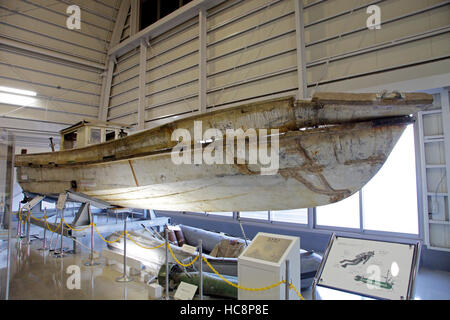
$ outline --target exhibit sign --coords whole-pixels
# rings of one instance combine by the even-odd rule
[[[418,243],[400,243],[343,237],[338,237],[333,235],[315,281],[316,285],[377,299],[400,300],[412,299],[413,289],[420,247]]]
[[[252,241],[250,245],[244,250],[238,258],[238,282],[240,286],[245,288],[260,289],[270,286],[284,280],[291,284],[296,288],[301,288],[300,242],[300,238],[291,236],[259,232]],[[294,290],[286,290],[286,283],[266,290],[246,290],[239,288],[238,293],[238,300],[298,300],[299,297]]]

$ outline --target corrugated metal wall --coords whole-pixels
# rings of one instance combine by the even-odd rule
[[[206,53],[207,85],[207,108],[211,109],[266,95],[290,92],[295,94],[297,87],[297,71],[294,2],[290,0],[246,0],[247,1],[227,1],[207,12],[207,49]],[[176,28],[149,41],[146,70],[146,94],[145,117],[146,127],[153,127],[199,110],[199,19],[196,17],[180,25]],[[136,124],[139,86],[139,48],[119,57],[114,74],[108,116],[108,120],[128,124]]]
[[[371,79],[400,68],[409,71],[402,80],[420,78],[424,67],[444,75],[450,66],[450,1],[439,0],[228,0],[206,11],[206,109],[224,108],[250,100],[279,95],[296,95],[299,85],[298,28],[296,14],[296,2],[303,3],[303,18],[306,67],[300,68],[300,72],[305,72],[310,95],[317,90],[323,91],[330,90],[352,91],[360,79],[364,79],[364,86],[371,87]],[[110,39],[121,0],[74,1],[58,0],[49,4],[47,0],[0,0],[0,39],[6,39],[59,53],[98,65],[106,65]],[[0,81],[2,85],[32,90],[39,93],[37,105],[20,108],[4,104],[0,105],[0,116],[70,124],[82,118],[96,118],[99,114],[103,70],[59,61],[16,48],[0,44]],[[200,55],[199,18],[195,17],[181,23],[174,29],[148,40],[145,71],[144,113],[145,127],[153,127],[199,111]],[[138,123],[140,58],[140,46],[116,58],[107,105],[107,120],[134,125]],[[82,11],[82,31],[68,30],[65,26],[67,6],[71,4],[78,4]],[[380,30],[369,30],[365,24],[369,15],[365,10],[373,3],[381,8],[382,25]],[[132,2],[128,1],[122,30],[117,38],[125,41],[134,35],[131,30]]]
[[[450,1],[431,0],[303,0],[303,14],[306,69],[304,68],[309,95],[318,90],[323,91],[337,89],[351,92],[352,88],[345,80],[374,75],[400,68],[409,68],[414,71],[414,67],[437,61],[448,63],[450,55]],[[295,5],[296,0],[229,0],[207,11],[206,63],[207,75],[206,87],[207,95],[207,109],[222,108],[258,98],[277,95],[295,95],[299,86]],[[145,121],[146,128],[153,127],[199,111],[199,18],[195,17],[172,30],[151,40],[147,51]],[[114,74],[108,116],[108,120],[130,124],[137,124],[139,96],[139,47],[118,59]],[[366,11],[367,7],[374,4],[381,8],[382,25],[380,30],[368,30],[366,22],[370,15]],[[408,74],[409,79],[419,78],[423,75],[419,71]],[[443,68],[442,73],[449,72]]]
[[[117,10],[118,0],[97,0],[93,1],[79,0],[59,0],[55,1],[39,0],[0,0],[0,39],[10,41],[11,45],[0,44],[0,85],[34,91],[38,94],[34,103],[24,106],[0,104],[0,117],[11,119],[37,120],[64,125],[71,124],[84,118],[98,118],[99,105],[104,71],[94,65],[104,66]],[[69,30],[65,24],[69,16],[66,12],[68,5],[78,5],[81,10],[81,30]],[[58,55],[67,59],[60,59],[51,55]],[[74,61],[86,62],[84,66]]]
[[[336,0],[319,1],[304,1],[305,37],[307,72],[307,81],[310,92],[332,90],[337,87],[332,84],[370,74],[380,73],[402,67],[413,67],[417,64],[423,64],[449,58],[450,54],[450,8],[449,1],[435,0]],[[366,22],[370,15],[366,11],[367,7],[372,4],[380,6],[382,24],[380,30],[371,30],[367,28]],[[409,76],[419,78],[423,76],[419,71]],[[448,72],[448,69],[441,72]]]

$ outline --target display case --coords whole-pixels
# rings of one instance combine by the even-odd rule
[[[0,129],[0,299],[8,299],[9,293],[10,263],[10,248],[12,232],[10,227],[12,226],[11,221],[13,192],[14,172],[14,143],[13,138],[7,131]]]
[[[289,261],[289,283],[292,283],[300,291],[300,239],[296,237],[282,235],[263,233],[258,233],[247,248],[238,258],[238,281],[240,286],[244,288],[263,288],[274,284],[286,279],[286,261]],[[286,295],[285,284],[267,290],[253,291],[242,289],[238,289],[238,300],[286,300]],[[298,300],[299,296],[293,290],[289,290],[289,300]]]

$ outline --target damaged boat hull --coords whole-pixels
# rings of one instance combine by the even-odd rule
[[[282,99],[225,110],[178,121],[162,127],[141,132],[116,141],[80,149],[40,155],[22,155],[17,157],[18,179],[23,191],[47,195],[56,194],[72,189],[116,206],[149,209],[207,212],[212,211],[242,211],[281,210],[314,207],[336,202],[346,198],[358,191],[376,174],[388,157],[407,125],[414,120],[410,115],[425,108],[433,102],[431,96],[423,94],[413,94],[404,98],[381,99],[375,95],[340,95],[324,95],[309,102],[295,102],[291,99]],[[171,134],[178,128],[184,128],[193,132],[193,120],[202,120],[205,129],[214,128],[224,131],[232,126],[236,128],[279,129],[279,164],[277,170],[269,175],[261,175],[262,165],[249,164],[248,157],[232,164],[175,164],[171,158],[171,149],[178,143],[171,140]],[[255,147],[247,142],[248,154]],[[267,147],[269,154],[273,146],[269,140]]]

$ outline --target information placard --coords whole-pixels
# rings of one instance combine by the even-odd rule
[[[334,237],[329,246],[318,279],[317,285],[373,298],[395,300],[404,300],[410,298],[415,274],[419,244],[409,244],[341,237]]]
[[[192,300],[196,292],[198,287],[192,284],[191,284],[185,282],[181,282],[178,287],[175,293],[174,298],[177,300]]]

